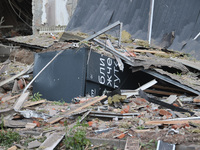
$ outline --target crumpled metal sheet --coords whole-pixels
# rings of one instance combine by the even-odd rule
[[[26,118],[41,118],[45,120],[46,120],[51,117],[50,116],[50,115],[42,113],[38,113],[34,111],[30,110],[22,110],[24,111],[20,111],[18,112]]]
[[[123,29],[130,33],[134,38],[138,39],[147,40],[148,30],[149,17],[150,5],[150,1],[142,0],[128,0],[124,1],[118,0],[103,0],[99,1],[89,0],[81,0],[78,4],[75,11],[73,16],[70,21],[65,31],[80,31],[86,33],[92,34],[117,21],[123,22]],[[200,60],[200,54],[199,50],[200,44],[200,37],[196,37],[200,31],[200,19],[199,10],[200,0],[194,0],[191,1],[187,0],[155,0],[153,21],[152,30],[152,43],[161,47],[177,50],[183,52],[189,53],[196,58]],[[112,32],[114,36],[117,33]]]
[[[142,71],[153,76],[160,79],[165,81],[169,83],[185,90],[191,92],[195,94],[200,95],[200,89],[199,91],[200,87],[199,89],[200,85],[200,82],[196,80],[193,80],[189,77],[182,75],[180,76],[176,74],[172,74],[162,70],[163,69],[156,69],[152,70],[144,70]]]

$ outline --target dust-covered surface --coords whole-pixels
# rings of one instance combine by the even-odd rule
[[[183,85],[185,85],[189,87],[191,87],[196,90],[199,91],[200,87],[200,79],[193,74],[189,73],[184,75],[183,73],[183,75],[178,73],[174,73],[172,74],[166,71],[164,71],[160,69],[155,69],[155,71],[163,75],[164,75],[168,76],[174,80],[178,81],[179,82]]]
[[[50,34],[40,34],[25,36],[17,36],[12,38],[8,38],[8,40],[13,41],[17,43],[24,43],[30,45],[37,46],[46,47],[46,48],[54,44],[54,42],[58,41],[60,37],[63,34],[61,33],[59,34],[53,34],[53,36]]]

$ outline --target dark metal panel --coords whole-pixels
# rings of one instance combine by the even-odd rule
[[[175,0],[177,1],[171,0],[155,0],[153,27],[152,38],[157,40],[157,42],[161,42],[161,44],[164,44],[162,40],[165,35],[174,32],[174,40],[172,42],[171,48],[175,49],[176,50],[181,50],[182,46],[190,39],[193,33],[193,30],[196,25],[199,14],[200,8],[199,10],[200,1],[198,0]],[[168,47],[171,45],[166,45]]]
[[[122,0],[124,1],[118,0],[101,0],[97,1],[91,0],[80,0],[72,17],[72,18],[68,24],[66,31],[78,30],[84,32],[92,34],[96,32],[117,21],[123,22],[123,29],[128,31],[129,32],[135,37],[143,39],[147,39],[148,23],[148,17],[149,13],[150,1],[142,0]],[[116,34],[115,31],[114,34]]]
[[[97,1],[91,0],[80,0],[75,11],[73,16],[68,25],[65,31],[79,31],[87,33],[92,34],[119,20],[121,22],[123,22],[123,29],[131,33],[134,38],[140,39],[147,40],[148,30],[149,13],[150,5],[150,1],[142,0],[101,0]],[[196,35],[200,32],[200,0],[155,0],[154,15],[153,19],[152,38],[153,44],[183,52],[189,53],[196,58],[200,60],[200,54],[199,50],[200,44],[200,36],[195,40],[193,40]],[[116,35],[119,32],[111,32]]]
[[[85,80],[86,66],[85,66],[87,54],[87,49],[83,48],[81,48],[81,49],[77,51],[72,49],[66,50],[59,56],[54,60],[51,65],[47,67],[35,81],[33,84],[33,92],[35,93],[40,92],[43,96],[43,98],[54,101],[63,100],[67,102],[71,102],[71,99],[77,96],[84,96]],[[44,53],[39,53],[35,55],[34,76],[55,56],[57,52],[48,52]]]
[[[102,95],[105,90],[108,91],[113,91],[113,88],[112,88],[102,85],[101,84],[86,80],[85,94],[88,94],[93,97],[95,96]]]
[[[100,84],[94,83],[95,82],[86,81],[86,83],[85,94],[89,94],[90,96],[94,97],[98,95],[99,95],[100,88]]]
[[[126,86],[126,87],[131,84],[131,81],[133,84],[133,79],[131,79],[129,78],[132,73],[131,68],[130,70],[128,66],[125,66],[124,71],[120,71],[116,61],[113,59],[109,57],[99,54],[95,52],[91,52],[88,63],[87,68],[87,80],[109,87],[116,89],[117,88],[121,88],[122,86]]]

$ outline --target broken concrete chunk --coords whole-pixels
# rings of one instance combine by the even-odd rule
[[[33,141],[29,143],[28,144],[28,149],[31,149],[39,147],[41,144],[42,143],[36,140],[34,141]]]
[[[12,120],[10,120],[4,119],[3,123],[4,121],[4,127],[17,128],[22,128],[26,127],[27,122]]]
[[[25,127],[25,128],[32,129],[36,127],[38,125],[35,123],[27,123]]]
[[[177,96],[177,95],[170,95],[166,100],[165,102],[169,104],[172,104],[175,100],[176,102]]]

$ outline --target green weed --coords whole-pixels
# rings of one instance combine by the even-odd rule
[[[183,74],[178,72],[174,75],[180,76],[181,78],[182,75]]]
[[[63,106],[65,103],[65,101],[64,100],[61,100],[57,101],[53,101],[52,104],[53,105]]]
[[[141,130],[145,129],[144,126],[137,126],[136,129]]]
[[[157,146],[157,141],[156,141],[152,139],[153,140],[148,141],[150,142],[144,143],[140,143],[140,145],[141,149],[146,150],[154,150]]]
[[[0,130],[0,146],[7,147],[5,148],[11,147],[14,142],[18,143],[20,140],[20,135],[18,133],[11,130]]]
[[[78,120],[76,124],[73,128],[72,128],[68,130],[68,127],[66,127],[66,133],[64,143],[66,147],[66,149],[73,150],[82,150],[86,148],[84,147],[87,147],[92,144],[91,143],[90,140],[89,141],[86,137],[86,129],[88,126],[88,124],[84,123],[80,124]]]
[[[3,130],[4,125],[3,116],[2,114],[1,118],[1,122],[0,127],[1,125],[1,130]]]
[[[38,92],[36,94],[35,92],[33,96],[31,96],[31,101],[38,101],[42,99],[41,96],[43,95]]]
[[[11,146],[13,146],[11,145],[15,142],[19,142],[20,140],[20,135],[16,132],[11,131],[13,130],[7,129],[9,130],[4,130],[3,126],[4,127],[3,115],[2,117],[1,115],[1,122],[0,137],[0,146],[2,146],[7,148]]]

